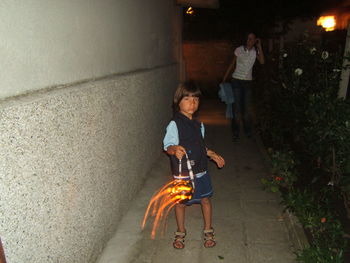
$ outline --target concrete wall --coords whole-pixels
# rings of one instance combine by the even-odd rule
[[[181,13],[172,0],[101,0],[48,0],[1,0],[0,5],[0,33],[1,37],[0,52],[0,98],[16,95],[28,91],[104,76],[111,74],[127,72],[137,69],[151,68],[157,65],[163,65],[174,59],[174,45],[178,44],[178,32],[173,32],[176,26],[175,13],[178,17]]]
[[[112,0],[9,1],[5,0],[0,2],[0,30],[2,37],[0,55],[1,76],[0,81],[0,172],[0,233],[8,263],[34,262],[39,263],[60,262],[85,263],[94,262],[102,249],[117,228],[119,220],[127,208],[128,202],[140,188],[147,172],[161,153],[161,143],[165,126],[171,115],[170,103],[178,81],[178,69],[177,58],[181,41],[180,11],[171,0],[130,1]]]

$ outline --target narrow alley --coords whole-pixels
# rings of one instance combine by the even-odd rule
[[[222,155],[226,161],[226,166],[222,169],[217,169],[212,162],[209,167],[214,189],[213,204],[213,223],[216,233],[217,245],[213,248],[204,248],[203,243],[201,210],[199,205],[194,205],[186,209],[186,223],[187,233],[184,250],[175,250],[172,245],[173,233],[177,228],[172,210],[168,218],[166,230],[162,235],[160,230],[154,241],[150,237],[150,231],[152,227],[152,220],[148,220],[146,230],[141,230],[141,222],[148,203],[153,193],[171,179],[168,159],[164,154],[154,168],[150,171],[145,185],[131,205],[129,210],[123,218],[115,235],[109,242],[99,259],[97,263],[151,263],[194,262],[211,263],[215,262],[260,263],[284,263],[295,262],[294,247],[289,234],[286,217],[280,204],[278,194],[268,193],[263,190],[260,180],[269,173],[264,163],[261,153],[255,139],[241,138],[239,142],[232,142],[229,121],[224,117],[225,106],[217,100],[210,100],[203,103],[200,112],[200,119],[206,124],[206,142],[208,146]]]
[[[188,0],[162,0],[136,1],[64,0],[2,0],[0,5],[1,61],[2,75],[0,79],[0,263],[206,263],[225,262],[229,263],[350,262],[350,123],[349,82],[350,76],[350,0],[336,0],[276,1]],[[166,135],[175,139],[168,144],[181,147],[167,148],[169,154],[181,155],[187,153],[199,180],[206,183],[195,184],[197,189],[207,187],[208,191],[200,195],[204,209],[205,228],[200,204],[185,209],[185,229],[183,225],[184,208],[177,206],[178,238],[186,234],[184,249],[175,249],[173,245],[176,222],[172,208],[153,239],[153,217],[142,227],[144,216],[153,195],[170,182],[172,193],[161,196],[170,206],[190,195],[193,188],[176,188],[173,179],[168,156],[162,151],[162,142],[172,114],[172,105],[179,108],[183,97],[176,92],[191,83],[200,89],[203,96],[200,105],[195,97],[187,112],[190,118],[198,111],[198,117],[205,125],[205,146],[195,123],[191,122],[186,133],[174,125]],[[209,239],[212,226],[215,230],[216,247],[204,248],[204,227]],[[226,115],[242,118],[247,137],[240,133],[238,122],[231,123]],[[213,189],[212,210],[207,198],[212,192],[206,171],[208,167]],[[211,161],[207,164],[207,155],[222,166],[224,161],[216,152],[225,158],[226,166],[220,169]],[[199,94],[198,89],[190,88],[186,97]],[[191,169],[181,162],[182,175]],[[265,191],[263,185],[284,195]],[[254,122],[258,127],[255,134],[250,128]],[[174,157],[173,168],[179,165]]]

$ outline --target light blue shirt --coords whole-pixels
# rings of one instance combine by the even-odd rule
[[[165,136],[163,140],[164,150],[166,151],[168,147],[173,145],[177,145],[179,144],[179,140],[178,131],[175,121],[171,121],[167,127]],[[201,130],[202,136],[204,139],[205,129],[203,123],[201,123]]]

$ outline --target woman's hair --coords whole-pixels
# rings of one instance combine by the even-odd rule
[[[257,34],[253,31],[246,31],[243,35],[241,40],[241,44],[245,47],[246,47],[247,41],[249,35],[252,34],[257,38]]]
[[[179,84],[176,90],[174,95],[173,102],[173,108],[175,111],[179,111],[179,105],[182,99],[187,96],[194,97],[199,97],[201,96],[201,92],[197,86],[191,81],[190,81]]]

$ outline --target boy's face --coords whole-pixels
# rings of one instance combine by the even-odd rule
[[[190,96],[187,96],[183,97],[179,104],[180,112],[184,114],[185,116],[190,117],[197,111],[199,104],[199,99],[198,97]]]

